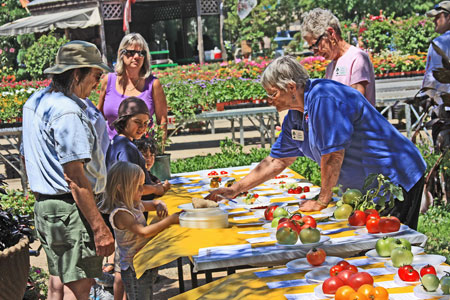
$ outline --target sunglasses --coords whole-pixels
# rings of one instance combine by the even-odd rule
[[[271,99],[274,99],[278,92],[279,91],[276,91],[272,94],[267,94],[267,97]]]
[[[315,43],[309,47],[308,48],[310,51],[318,48],[320,42],[323,37],[325,36],[326,32],[324,33],[318,37]]]
[[[144,57],[146,55],[146,51],[144,50],[133,50],[123,49],[121,52],[122,54],[127,56],[128,57],[134,57],[137,53],[139,57]]]

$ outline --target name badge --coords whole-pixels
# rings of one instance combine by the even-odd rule
[[[304,141],[304,132],[302,130],[298,130],[292,129],[291,132],[292,138],[297,141]]]
[[[347,68],[344,66],[338,66],[340,67],[336,67],[335,71],[335,75],[338,76],[346,76],[347,74]]]

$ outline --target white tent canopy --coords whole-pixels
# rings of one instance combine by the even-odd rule
[[[54,13],[42,15],[32,16],[16,20],[10,23],[0,26],[0,35],[7,36],[19,35],[22,34],[36,32],[43,32],[58,28],[63,29],[70,28],[70,29],[91,27],[92,26],[101,25],[101,20],[99,11],[97,7],[92,7],[90,8],[80,9]]]

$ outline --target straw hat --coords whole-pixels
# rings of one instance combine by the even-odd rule
[[[86,67],[89,67],[101,69],[107,72],[113,72],[113,70],[105,64],[102,60],[100,52],[94,44],[85,41],[76,40],[69,42],[60,47],[56,56],[55,65],[44,70],[44,74],[60,74],[68,70]]]

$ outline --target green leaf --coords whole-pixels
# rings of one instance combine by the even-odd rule
[[[376,179],[378,175],[374,173],[370,173],[372,174],[369,174],[366,178],[364,182],[363,189],[363,190],[367,190],[373,183],[375,179]]]

